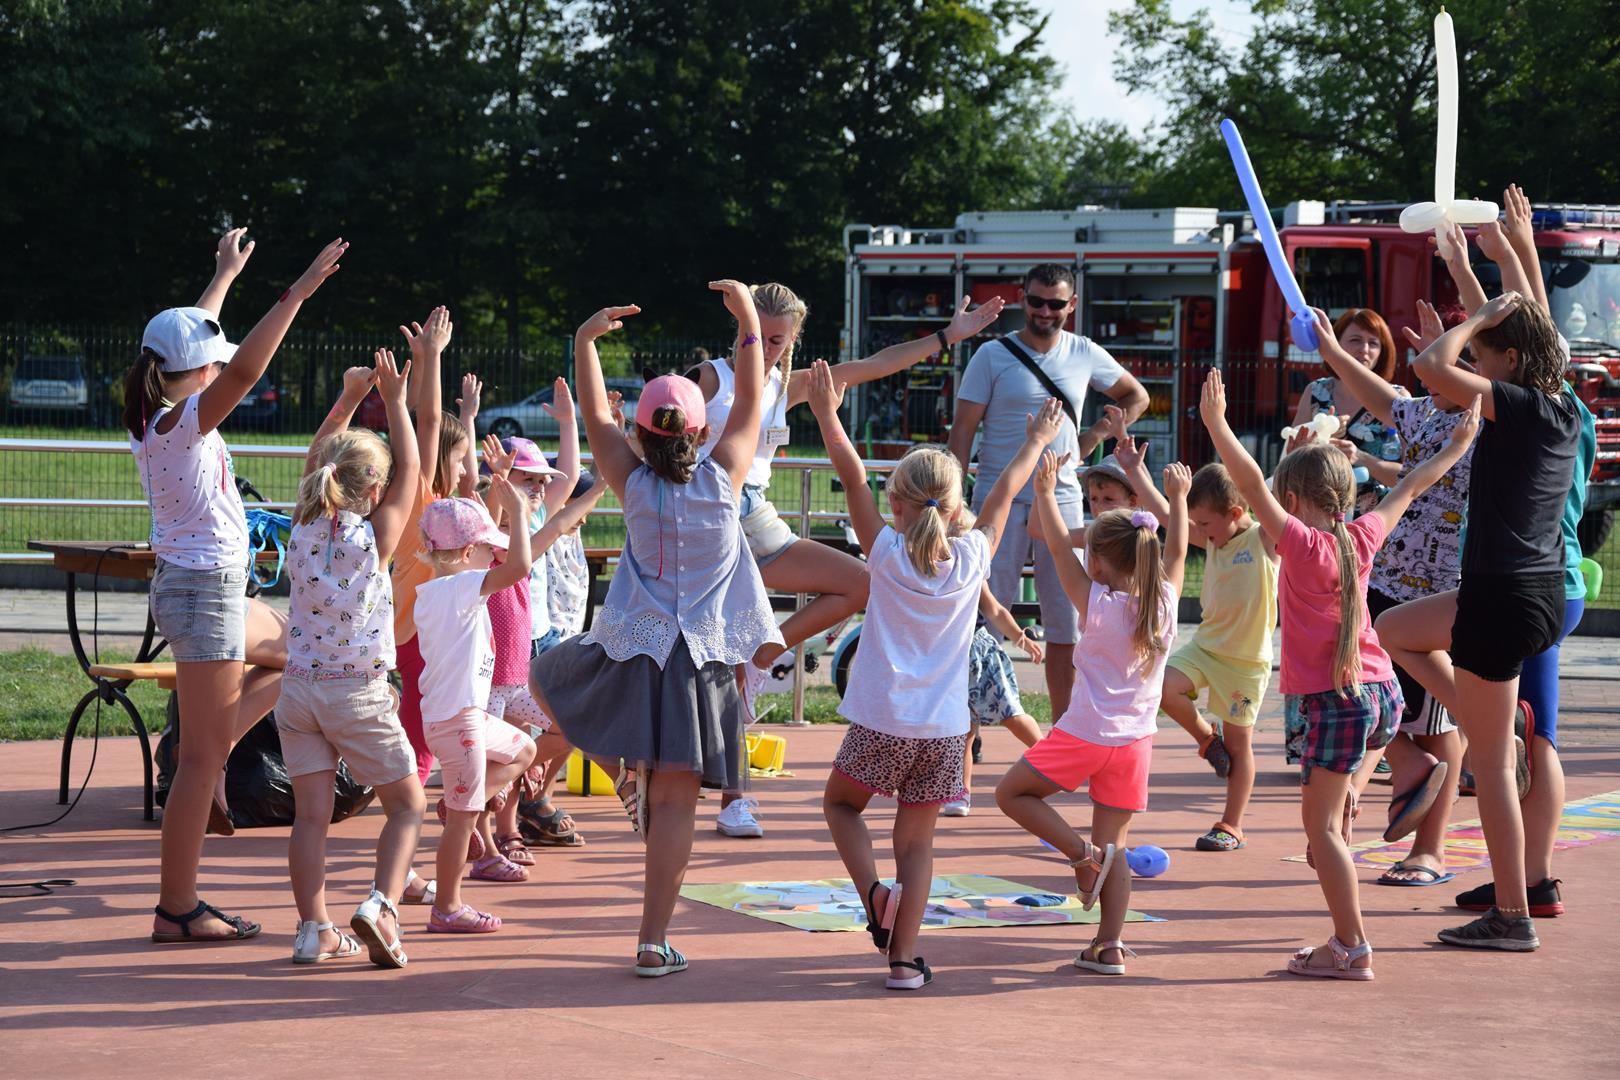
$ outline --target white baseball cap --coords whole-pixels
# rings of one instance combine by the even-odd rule
[[[214,363],[229,363],[238,346],[227,341],[224,332],[215,315],[205,309],[194,307],[178,307],[164,310],[150,320],[143,333],[142,347],[151,351],[162,359],[161,370],[168,373],[182,373]]]

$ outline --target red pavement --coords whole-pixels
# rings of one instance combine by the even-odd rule
[[[297,969],[288,962],[295,916],[285,878],[286,829],[244,831],[207,843],[204,897],[266,924],[259,939],[232,946],[158,947],[145,942],[155,890],[157,827],[139,821],[138,765],[132,740],[107,740],[83,803],[60,825],[0,838],[0,880],[75,877],[80,884],[49,897],[0,901],[0,1044],[9,1076],[422,1075],[421,1067],[451,1066],[460,1075],[571,1077],[1038,1077],[1109,1072],[1132,1076],[1313,1075],[1614,1076],[1620,958],[1615,942],[1620,841],[1560,853],[1569,916],[1537,921],[1544,946],[1534,955],[1461,952],[1436,945],[1433,933],[1466,917],[1444,909],[1455,891],[1483,881],[1480,871],[1431,889],[1361,888],[1378,975],[1371,985],[1304,980],[1281,973],[1292,949],[1325,940],[1329,926],[1311,871],[1282,857],[1300,852],[1296,795],[1268,722],[1247,850],[1234,854],[1193,853],[1190,841],[1218,815],[1219,783],[1173,729],[1160,735],[1151,812],[1139,818],[1133,837],[1171,851],[1169,873],[1137,884],[1133,906],[1170,921],[1126,928],[1139,955],[1125,979],[1087,975],[1069,964],[1091,930],[1072,926],[925,932],[920,941],[938,980],[920,994],[885,993],[882,967],[864,934],[808,934],[697,904],[680,904],[670,936],[693,960],[690,972],[657,981],[632,977],[641,853],[613,799],[564,799],[590,838],[585,849],[541,851],[531,884],[470,886],[472,900],[507,919],[494,937],[431,938],[416,927],[425,910],[406,907],[410,968],[398,974],[347,961]],[[759,782],[768,837],[733,841],[711,831],[717,799],[703,806],[689,882],[843,876],[820,819],[819,792],[843,729],[785,730],[796,778]],[[1073,890],[1068,869],[994,810],[991,789],[1016,749],[1006,732],[989,732],[973,817],[941,821],[936,873],[984,872],[1058,892]],[[54,817],[55,743],[23,743],[0,748],[0,825]],[[376,809],[333,829],[330,908],[343,919],[362,896],[379,818]],[[1571,745],[1566,757],[1571,799],[1620,788],[1620,747]],[[1385,789],[1373,788],[1365,821],[1381,819]],[[870,817],[881,842],[893,811],[882,805]],[[1065,803],[1072,821],[1088,820],[1084,798]]]

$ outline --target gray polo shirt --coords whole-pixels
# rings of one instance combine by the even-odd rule
[[[978,454],[979,468],[975,489],[988,490],[1024,443],[1027,417],[1038,412],[1048,395],[1038,378],[997,339],[980,346],[969,361],[957,392],[957,399],[984,405],[983,434]],[[1105,349],[1085,337],[1062,331],[1055,346],[1047,353],[1036,353],[1020,338],[1018,342],[1042,370],[1063,390],[1079,415],[1083,413],[1088,389],[1110,390],[1126,371]],[[1071,459],[1059,472],[1056,492],[1059,503],[1080,503],[1083,494],[1075,471],[1079,463],[1078,438],[1074,425],[1065,417],[1059,434],[1050,446],[1060,457],[1067,452]],[[1016,502],[1029,503],[1033,498],[1032,480],[1015,497]]]

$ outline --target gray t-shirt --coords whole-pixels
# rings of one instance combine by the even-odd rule
[[[1048,395],[1038,378],[997,339],[981,346],[970,359],[957,392],[957,399],[984,405],[983,436],[978,453],[979,467],[976,487],[992,485],[1024,443],[1027,417],[1038,412]],[[1109,390],[1126,372],[1106,350],[1085,337],[1062,331],[1055,346],[1047,353],[1037,353],[1020,338],[1018,342],[1042,370],[1063,390],[1078,414],[1083,414],[1087,389]],[[1080,503],[1082,495],[1076,472],[1079,457],[1077,431],[1065,416],[1060,433],[1050,446],[1060,456],[1070,454],[1070,460],[1059,472],[1056,492],[1059,503]],[[1015,496],[1015,502],[1032,502],[1032,480]]]

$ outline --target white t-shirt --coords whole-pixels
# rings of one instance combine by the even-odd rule
[[[1092,583],[1082,635],[1083,646],[1075,650],[1075,680],[1069,708],[1055,725],[1069,734],[1102,746],[1126,745],[1155,732],[1165,667],[1176,630],[1176,591],[1166,580],[1160,598],[1166,614],[1160,648],[1146,664],[1137,654],[1133,638],[1138,606],[1128,591],[1112,592],[1099,583]]]
[[[487,570],[469,570],[425,581],[417,590],[415,621],[420,648],[425,664],[420,680],[421,711],[424,722],[449,720],[468,707],[487,708],[495,661],[493,634],[482,589]]]
[[[745,482],[749,486],[764,487],[769,485],[772,459],[778,447],[786,445],[789,431],[786,418],[787,407],[779,368],[773,368],[767,376],[761,403],[760,436]],[[734,372],[725,358],[717,358],[707,362],[715,373],[719,383],[715,396],[706,403],[706,422],[710,429],[709,438],[698,451],[699,461],[710,455],[723,432],[735,400],[736,392]]]
[[[988,490],[1017,453],[1025,438],[1027,417],[1037,413],[1049,395],[1035,375],[997,339],[978,347],[965,369],[956,396],[960,400],[984,405],[983,434],[978,453],[979,468],[975,484]],[[1062,330],[1055,346],[1047,353],[1037,353],[1019,337],[1017,343],[1066,395],[1079,416],[1083,414],[1088,388],[1107,391],[1127,372],[1107,351],[1087,338]],[[1077,431],[1066,415],[1058,435],[1050,445],[1057,455],[1070,454],[1070,459],[1058,474],[1056,492],[1059,503],[1081,502],[1082,494],[1076,472],[1079,459]],[[1016,494],[1014,502],[1027,503],[1033,500],[1032,479]]]
[[[966,734],[970,729],[968,702],[968,661],[982,585],[989,571],[991,553],[985,532],[975,529],[949,541],[952,559],[938,564],[933,578],[920,574],[907,555],[904,535],[886,525],[878,536],[868,559],[871,586],[867,610],[840,715],[878,732],[910,738],[942,738]]]
[[[235,483],[231,457],[217,429],[201,435],[198,414],[198,396],[192,395],[179,404],[180,416],[167,435],[157,432],[158,421],[172,410],[163,407],[151,418],[143,441],[129,440],[152,513],[151,548],[165,561],[188,569],[209,570],[248,566],[248,546],[244,507]]]
[[[547,635],[553,626],[549,604],[549,561],[542,552],[541,557],[533,558],[527,583],[529,595],[530,633],[531,640],[537,640]],[[529,515],[528,526],[531,534],[540,530],[546,519],[546,510],[542,507]]]

